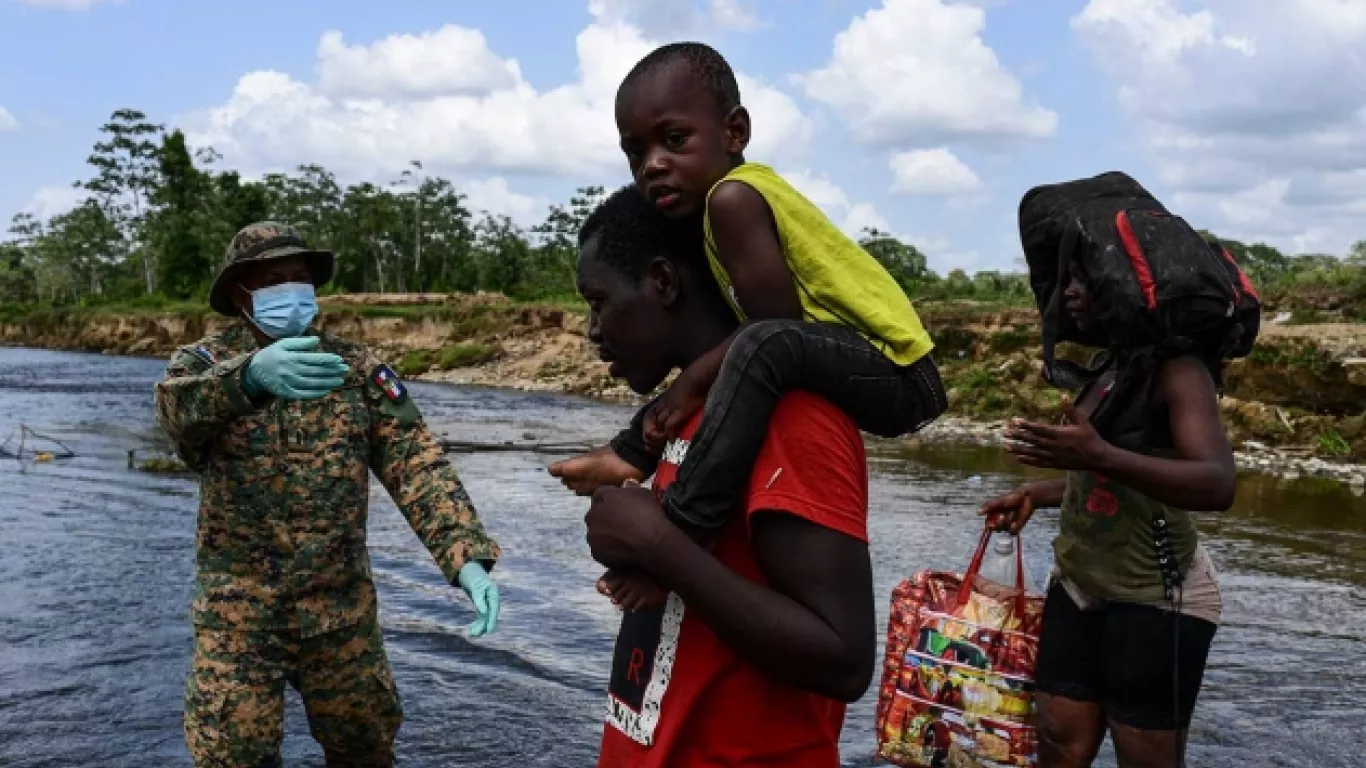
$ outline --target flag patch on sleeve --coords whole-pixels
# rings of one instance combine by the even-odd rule
[[[370,375],[371,380],[390,401],[399,402],[407,396],[406,388],[395,372],[388,365],[382,364],[374,369]]]

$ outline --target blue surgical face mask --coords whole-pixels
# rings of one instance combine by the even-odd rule
[[[260,330],[272,338],[279,339],[299,336],[305,332],[318,313],[314,286],[308,283],[284,283],[251,292],[253,304],[252,318]]]

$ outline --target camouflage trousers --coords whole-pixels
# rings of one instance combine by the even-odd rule
[[[305,640],[296,632],[254,632],[196,627],[194,656],[186,690],[185,735],[196,768],[280,768],[280,748],[283,737],[284,688],[287,682],[302,695],[311,733],[323,748],[328,768],[388,768],[394,765],[394,740],[403,718],[376,619]]]

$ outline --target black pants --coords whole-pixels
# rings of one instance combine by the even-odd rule
[[[1218,626],[1206,621],[1144,605],[1108,602],[1103,609],[1082,611],[1059,583],[1053,585],[1046,598],[1036,674],[1036,688],[1040,692],[1101,705],[1110,720],[1136,729],[1169,731],[1187,729],[1201,688],[1207,657]]]
[[[688,529],[713,530],[723,525],[742,498],[751,472],[766,436],[769,421],[783,395],[794,389],[807,390],[830,401],[853,419],[861,430],[883,437],[894,437],[918,431],[947,410],[947,400],[937,368],[928,355],[908,366],[897,365],[858,333],[844,326],[785,320],[768,320],[749,323],[739,332],[708,395],[703,416],[674,482],[665,493],[664,506],[672,522]],[[645,446],[641,429],[652,402],[639,411],[629,427],[611,441],[614,452],[650,476],[658,460]]]

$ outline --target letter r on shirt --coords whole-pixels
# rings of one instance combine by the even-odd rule
[[[644,685],[644,682],[641,678],[640,672],[645,662],[645,656],[643,650],[637,647],[632,649],[627,672],[627,679],[638,685]]]

